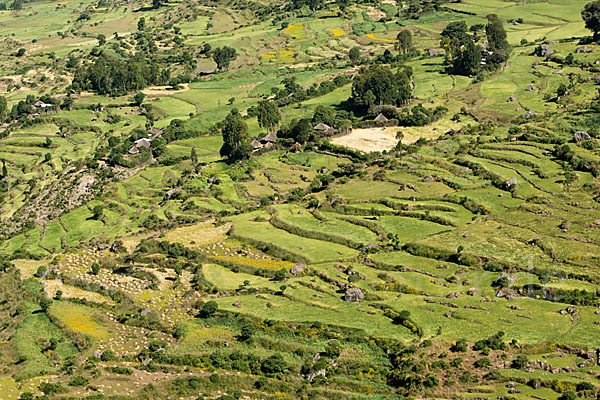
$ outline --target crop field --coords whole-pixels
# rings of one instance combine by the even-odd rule
[[[0,0],[0,319],[0,399],[147,399],[318,399],[337,400],[464,399],[574,400],[600,397],[598,350],[600,346],[600,109],[599,26],[586,25],[581,13],[592,0],[334,1],[189,2]]]

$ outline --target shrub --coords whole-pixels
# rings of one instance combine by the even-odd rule
[[[265,359],[261,364],[261,371],[266,374],[269,375],[277,374],[283,372],[286,367],[285,359],[284,361],[283,356],[279,354],[275,354]]]

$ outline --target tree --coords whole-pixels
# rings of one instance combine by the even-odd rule
[[[22,9],[23,5],[23,0],[14,0],[11,4],[10,6],[11,10],[17,11]]]
[[[356,47],[351,48],[348,54],[348,56],[352,64],[354,65],[358,64],[359,60],[360,60],[361,52],[360,48],[358,46],[354,46]]]
[[[261,371],[266,374],[269,375],[280,373],[286,368],[286,364],[281,354],[277,353],[262,361],[261,366]]]
[[[143,92],[138,92],[134,97],[134,101],[137,106],[141,106],[146,96]]]
[[[103,34],[99,34],[97,37],[97,39],[99,43],[100,46],[104,45],[106,42],[106,36]]]
[[[570,389],[567,389],[562,395],[558,397],[558,400],[576,400],[577,398],[576,392],[574,390]]]
[[[527,364],[529,360],[528,359],[526,355],[518,355],[516,358],[511,361],[511,368],[520,369],[524,369]]]
[[[26,49],[24,48],[20,48],[15,55],[17,56],[15,57],[21,57],[26,54]]]
[[[102,217],[103,213],[103,209],[102,205],[97,205],[93,207],[93,214],[92,219],[98,220],[98,219]]]
[[[449,23],[444,29],[441,33],[441,37],[449,39],[456,39],[462,42],[469,36],[467,27],[466,22],[461,20],[462,21],[454,21]]]
[[[163,6],[163,1],[161,0],[152,0],[153,7],[154,9],[158,9]]]
[[[563,83],[561,83],[557,89],[557,95],[559,98],[563,96],[567,93],[568,89],[566,85]]]
[[[40,304],[39,302],[41,309],[46,313],[52,304],[52,300],[51,299],[47,297],[43,297],[40,301]]]
[[[277,106],[274,101],[270,100],[264,100],[259,102],[256,110],[258,121],[259,126],[266,129],[270,132],[274,131],[280,123],[281,119],[281,114]]]
[[[475,75],[478,73],[481,64],[481,47],[475,43],[471,38],[465,44],[461,46],[453,60],[452,72],[456,74],[468,76]]]
[[[191,151],[190,158],[193,164],[197,164],[198,163],[198,159],[196,151],[194,147],[192,147]]]
[[[52,158],[50,153],[45,153],[44,158],[45,162],[50,162]]]
[[[490,50],[495,51],[506,51],[510,46],[507,40],[507,35],[502,22],[499,17],[495,14],[491,14],[487,16],[488,22],[485,28],[487,38]]]
[[[485,28],[490,51],[491,51],[490,57],[488,57],[488,63],[490,61],[494,64],[498,64],[507,60],[510,47],[507,39],[507,35],[502,22],[497,15],[493,14],[487,15],[488,23]]]
[[[144,31],[146,26],[146,24],[145,17],[141,17],[138,21],[137,26],[138,31]]]
[[[4,96],[0,96],[0,120],[3,120],[6,116],[8,110],[8,106],[6,97]]]
[[[599,0],[586,4],[584,8],[581,13],[583,19],[585,23],[586,28],[593,32],[594,38],[596,41],[599,35],[598,34],[600,31],[600,0]]]
[[[99,273],[100,269],[100,265],[97,263],[93,263],[91,267],[91,272],[92,274],[97,276]]]
[[[277,270],[274,275],[274,277],[273,279],[277,281],[281,281],[285,280],[287,276],[287,272],[285,268],[283,268],[278,270]]]
[[[217,65],[217,69],[220,71],[228,69],[230,64],[237,56],[236,50],[227,46],[220,48],[216,48],[212,51],[212,55],[213,59]]]
[[[8,175],[7,166],[6,168],[6,163],[3,159],[2,173],[2,177],[7,177]]]
[[[220,150],[221,157],[227,157],[230,161],[234,161],[248,158],[253,149],[249,142],[248,127],[237,109],[233,109],[223,122],[222,130],[223,140],[223,144]]]
[[[336,0],[335,2],[336,4],[339,8],[342,13],[346,13],[345,12],[350,3],[350,0]]]
[[[334,124],[335,114],[333,108],[329,106],[323,105],[318,105],[315,109],[312,120],[313,124],[323,123],[331,126]]]
[[[405,54],[412,50],[413,46],[412,35],[411,31],[407,30],[403,30],[398,33],[397,37],[397,41],[395,45],[396,49],[400,51],[403,54]]]
[[[250,343],[254,334],[256,330],[252,323],[246,320],[242,323],[241,330],[239,337],[238,337],[240,341]]]
[[[380,105],[388,104],[386,105],[405,106],[412,96],[412,86],[411,82],[412,70],[408,67],[402,67],[394,74],[388,66],[373,65],[368,68],[363,68],[359,71],[359,75],[355,77],[352,88],[352,100],[356,105],[366,109],[375,104]]]
[[[212,316],[217,312],[218,308],[218,304],[214,301],[209,301],[205,303],[200,311],[200,316],[203,318],[208,318]]]

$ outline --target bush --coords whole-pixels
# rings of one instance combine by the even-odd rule
[[[261,364],[261,371],[268,375],[272,375],[280,373],[284,371],[286,367],[286,363],[281,354],[275,354],[264,360]]]
[[[218,308],[218,304],[214,301],[207,301],[203,306],[200,312],[200,316],[203,318],[208,318],[212,316],[217,312]]]
[[[89,378],[80,375],[76,375],[70,380],[69,385],[72,386],[76,387],[77,386],[85,386],[89,384]]]
[[[480,359],[476,361],[475,360],[474,366],[477,368],[483,368],[491,366],[491,362],[489,358],[488,357],[484,357]]]

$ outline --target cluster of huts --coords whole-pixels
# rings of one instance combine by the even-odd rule
[[[155,128],[156,127],[151,127],[148,132],[148,137],[139,139],[135,141],[133,146],[129,150],[129,154],[134,155],[139,154],[142,149],[149,149],[151,146],[151,142],[155,139],[159,137],[163,134],[164,130]]]

